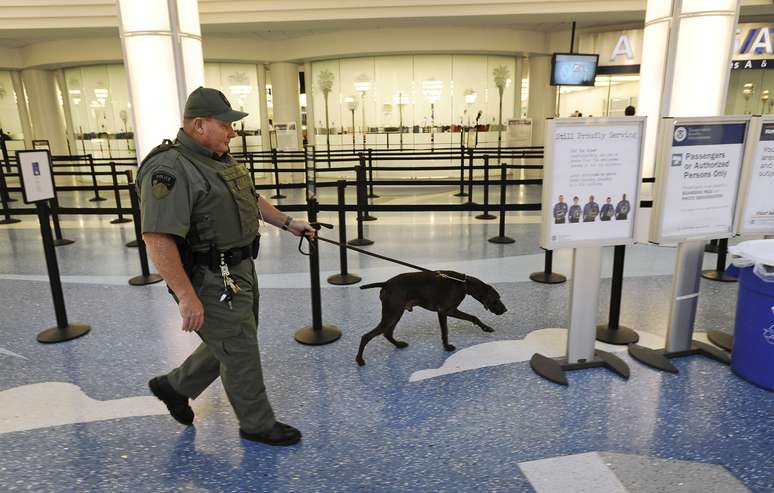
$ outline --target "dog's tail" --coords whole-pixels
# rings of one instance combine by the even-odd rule
[[[375,283],[363,285],[360,286],[360,289],[368,289],[375,288],[379,287],[380,288],[386,285],[386,282],[382,282],[380,283]]]

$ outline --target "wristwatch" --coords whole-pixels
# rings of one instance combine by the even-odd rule
[[[291,223],[293,219],[292,217],[288,215],[282,226],[283,231],[284,230],[288,230]]]

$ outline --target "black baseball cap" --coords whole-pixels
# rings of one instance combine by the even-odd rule
[[[247,116],[249,114],[239,111],[233,110],[228,100],[222,92],[216,89],[203,87],[200,86],[189,95],[186,102],[184,112],[184,118],[209,117],[228,122],[235,122]]]

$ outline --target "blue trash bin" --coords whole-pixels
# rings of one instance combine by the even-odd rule
[[[774,391],[774,282],[767,282],[755,275],[753,266],[738,269],[739,288],[736,313],[735,331],[731,357],[731,368],[738,375],[748,381],[763,388]]]

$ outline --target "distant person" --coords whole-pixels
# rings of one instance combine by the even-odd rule
[[[572,117],[577,117],[579,116],[579,112],[580,111],[576,110],[569,116]]]
[[[625,116],[634,116],[636,112],[636,110],[634,106],[630,105],[625,108],[624,113]]]
[[[606,202],[602,207],[600,213],[600,221],[609,221],[613,218],[615,213],[614,208],[612,204],[612,198],[607,196]]]
[[[563,224],[566,222],[566,218],[568,210],[568,205],[564,201],[564,195],[559,195],[558,202],[554,205],[553,210],[553,216],[556,224]]]
[[[594,196],[590,194],[588,203],[584,205],[583,210],[583,222],[592,222],[596,219],[600,212],[598,204],[594,200]]]
[[[573,199],[573,205],[569,208],[568,217],[570,223],[578,223],[580,219],[581,213],[581,208],[579,204],[579,197],[575,196]]]
[[[626,193],[622,195],[622,200],[617,203],[615,210],[615,216],[616,220],[626,220],[629,212],[630,212],[631,208],[630,204],[626,197]]]

